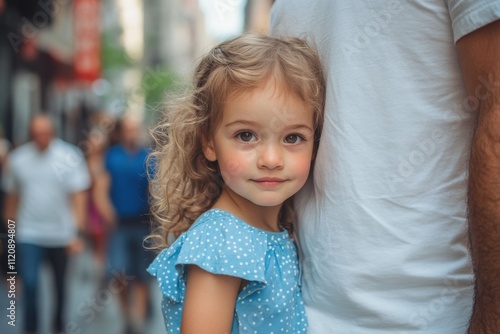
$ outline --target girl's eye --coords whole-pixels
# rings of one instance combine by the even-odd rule
[[[248,142],[253,141],[256,139],[254,135],[250,132],[246,131],[247,132],[241,132],[237,134],[237,138],[238,138],[244,142]]]
[[[286,136],[284,140],[285,142],[286,143],[291,144],[295,144],[302,141],[303,139],[302,137],[296,134],[293,134]]]

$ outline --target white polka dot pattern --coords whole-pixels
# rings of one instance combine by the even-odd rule
[[[229,275],[238,277],[249,281],[239,294],[236,302],[232,333],[307,333],[307,325],[300,289],[300,274],[296,248],[286,231],[276,233],[257,229],[229,213],[218,209],[213,209],[202,214],[188,231],[183,234],[168,248],[162,251],[148,268],[148,272],[156,277],[163,296],[162,307],[167,333],[180,333],[180,327],[185,290],[186,275],[185,268],[187,264],[194,264],[212,273]]]

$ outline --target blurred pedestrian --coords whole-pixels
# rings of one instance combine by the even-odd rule
[[[118,275],[127,278],[133,278],[133,282],[120,289],[119,295],[123,314],[127,322],[126,327],[126,333],[143,333],[145,326],[146,311],[149,304],[148,277],[146,270],[150,260],[147,252],[143,247],[143,240],[149,233],[148,181],[146,166],[146,161],[149,151],[139,143],[141,129],[139,121],[132,117],[126,116],[117,123],[120,142],[108,149],[105,155],[105,174],[96,185],[96,205],[110,228],[107,259],[107,278],[110,279]]]
[[[78,237],[79,230],[83,229],[85,218],[86,192],[89,186],[89,176],[83,155],[79,149],[72,145],[54,137],[54,128],[49,117],[45,115],[36,115],[30,123],[31,141],[13,150],[9,158],[3,180],[4,189],[6,193],[5,216],[16,222],[17,251],[17,263],[22,285],[24,312],[24,329],[26,333],[36,333],[38,323],[39,289],[40,266],[43,260],[47,260],[54,273],[55,307],[53,330],[57,333],[63,332],[63,313],[65,297],[65,276],[69,253],[76,252],[81,248],[81,242]]]
[[[104,218],[99,209],[97,203],[101,202],[100,198],[99,185],[106,181],[106,172],[104,164],[104,155],[108,142],[107,133],[102,129],[98,127],[93,127],[89,132],[89,136],[86,142],[86,151],[85,149],[87,164],[91,178],[91,185],[89,194],[89,198],[87,210],[88,217],[87,222],[87,232],[91,245],[93,253],[93,257],[94,271],[99,279],[104,272],[104,266],[106,254],[106,228]]]

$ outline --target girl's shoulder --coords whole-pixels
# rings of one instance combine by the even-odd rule
[[[253,257],[256,260],[261,260],[272,244],[278,241],[274,236],[278,237],[282,236],[282,233],[274,233],[265,231],[255,228],[229,212],[218,209],[211,209],[201,214],[189,229],[180,236],[170,247],[173,252],[178,251],[180,259],[186,259],[196,257],[205,257],[206,260],[231,260],[236,261],[242,257],[247,258]],[[271,234],[273,238],[268,237]]]
[[[265,270],[266,256],[274,251],[276,243],[289,242],[287,231],[277,233],[260,230],[246,223],[230,213],[217,209],[211,209],[201,215],[193,224],[189,230],[185,232],[168,248],[163,250],[148,268],[148,272],[157,278],[160,287],[168,298],[178,302],[182,300],[185,286],[186,265],[196,265],[205,270],[212,273],[239,277],[245,280],[265,284]]]
[[[257,228],[245,222],[245,221],[229,212],[217,208],[213,208],[205,212],[197,219],[186,233],[191,233],[196,231],[199,229],[204,231],[213,229],[216,232],[222,232],[225,234],[248,235],[259,239],[261,238],[268,242],[273,243],[289,239],[287,231],[275,232],[268,231]]]

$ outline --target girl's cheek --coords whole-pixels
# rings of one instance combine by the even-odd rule
[[[311,157],[312,159],[311,155],[307,154],[306,153],[297,163],[296,168],[297,172],[307,177],[310,171],[310,169],[312,164]]]
[[[248,164],[243,160],[238,157],[233,155],[232,157],[227,157],[226,159],[222,159],[219,163],[219,167],[221,172],[221,176],[226,184],[229,184],[235,180],[241,174],[244,169]]]
[[[242,168],[242,162],[237,159],[230,159],[225,162],[225,165],[223,169],[227,174],[232,175],[238,175]]]

